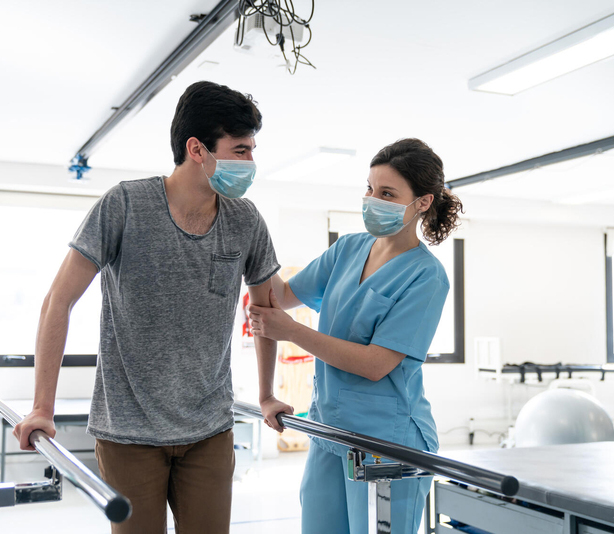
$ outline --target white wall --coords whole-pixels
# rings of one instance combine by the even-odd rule
[[[431,401],[440,432],[440,438],[443,444],[466,441],[468,420],[472,416],[476,421],[476,427],[492,432],[505,431],[509,398],[513,401],[512,410],[514,416],[526,401],[546,387],[500,384],[475,377],[473,341],[475,337],[497,337],[501,339],[502,360],[506,363],[521,363],[527,361],[549,364],[558,362],[603,364],[606,360],[605,284],[604,231],[597,227],[580,227],[545,224],[526,224],[480,221],[470,221],[460,234],[465,240],[465,275],[466,365],[427,365],[424,372],[427,396]],[[614,416],[614,396],[611,392],[611,382],[596,383],[599,377],[592,373],[591,378],[597,386],[597,396]],[[475,440],[494,442],[497,437],[479,433]]]
[[[480,198],[480,202],[465,202],[471,219],[457,236],[465,238],[466,346],[466,363],[462,365],[425,365],[425,385],[441,434],[442,444],[466,441],[468,418],[475,417],[476,425],[492,432],[505,430],[509,386],[487,382],[476,377],[473,367],[473,341],[475,337],[491,336],[500,337],[504,362],[516,363],[530,360],[541,363],[605,363],[605,288],[603,228],[598,221],[578,215],[565,225],[566,213],[557,208],[555,218],[550,212],[535,210],[529,213],[523,202],[522,223],[510,222],[519,203],[503,202],[508,212],[494,210],[492,202]],[[334,188],[321,184],[312,185],[257,181],[249,193],[267,220],[282,265],[305,265],[328,246],[328,211],[359,211],[363,183],[358,179],[357,188]],[[3,174],[10,171],[12,179],[35,175],[40,182],[47,176],[55,187],[63,187],[66,175],[63,169],[29,165],[1,164],[0,169],[0,190]],[[25,370],[2,370],[0,374],[0,397],[11,398],[28,397],[32,389],[31,374]],[[91,387],[93,370],[63,369],[59,394],[66,397],[84,396]],[[540,388],[514,385],[512,398],[514,414]],[[94,193],[101,184],[106,189],[121,179],[143,177],[138,173],[107,172],[107,179],[85,185]],[[614,416],[614,394],[609,382],[596,384],[598,397]],[[0,193],[0,203],[16,204],[15,194]],[[476,441],[496,442],[497,435],[477,434]],[[56,202],[53,196],[46,196],[46,203]],[[478,209],[480,205],[489,207],[490,211]],[[69,184],[69,187],[80,187],[84,184]],[[249,381],[251,374],[243,374]]]

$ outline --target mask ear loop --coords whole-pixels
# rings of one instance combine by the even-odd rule
[[[206,150],[209,155],[216,161],[216,165],[217,163],[217,159],[211,153],[204,144],[204,143],[201,142],[202,147]],[[208,181],[210,178],[206,171],[204,167],[204,161],[203,163],[202,161],[201,166]]]
[[[408,223],[404,224],[400,230],[396,233],[399,233],[404,229],[411,224],[416,217],[422,213],[421,211],[417,211],[416,213]],[[406,208],[410,207],[422,197],[417,197],[413,202],[406,206]]]

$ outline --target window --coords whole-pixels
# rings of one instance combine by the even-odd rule
[[[442,315],[440,323],[428,353],[427,363],[464,363],[465,359],[464,296],[464,239],[450,238],[440,245],[429,248],[442,263],[447,272],[450,283],[450,291]]]
[[[614,254],[614,229],[608,229],[605,235],[605,250],[606,284],[606,329],[607,351],[607,363],[614,363],[614,313],[613,309],[614,293],[614,287],[612,258]]]
[[[65,198],[60,196],[1,193],[0,198],[0,248],[3,252],[0,270],[0,354],[12,354],[25,355],[34,353],[35,339],[42,302],[64,258],[69,251],[68,244],[95,198]],[[101,297],[99,282],[97,277],[75,307],[71,316],[70,329],[65,354],[97,354],[99,341],[99,324]]]
[[[441,261],[445,268],[450,282],[450,292],[447,299],[438,328],[428,353],[427,363],[464,363],[464,240],[450,238],[440,245],[436,246],[429,246],[429,250]],[[333,244],[340,236],[350,233],[365,232],[361,213],[336,212],[330,211],[329,216],[329,245]]]

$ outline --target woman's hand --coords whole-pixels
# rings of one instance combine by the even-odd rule
[[[271,307],[265,307],[253,305],[249,305],[249,315],[252,333],[256,336],[266,337],[273,340],[280,341],[289,340],[292,329],[296,323],[289,315],[282,310],[273,290],[271,288],[269,295]]]

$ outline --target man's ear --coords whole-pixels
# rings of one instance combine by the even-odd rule
[[[208,160],[209,154],[205,149],[200,141],[195,137],[190,137],[186,142],[186,153],[188,157],[200,165]]]

